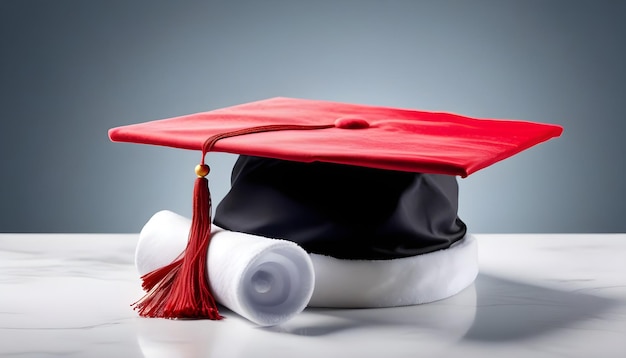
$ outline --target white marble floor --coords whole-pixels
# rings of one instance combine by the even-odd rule
[[[138,318],[129,305],[143,294],[132,261],[137,235],[0,234],[0,357],[378,357],[626,357],[626,235],[478,235],[481,272],[475,284],[455,297],[427,305],[384,309],[308,309],[292,320],[278,327],[260,328],[226,310],[224,321],[180,321]]]

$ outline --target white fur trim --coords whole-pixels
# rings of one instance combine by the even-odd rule
[[[478,274],[477,247],[476,239],[471,235],[467,235],[448,249],[411,257],[386,260],[342,260],[327,256],[310,254],[315,272],[315,288],[308,306],[355,308],[403,306],[432,302],[452,296],[472,284]]]

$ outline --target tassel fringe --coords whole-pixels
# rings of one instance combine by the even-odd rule
[[[204,319],[219,320],[224,318],[219,314],[215,300],[211,292],[207,272],[207,255],[211,232],[211,201],[207,179],[203,177],[198,177],[195,183],[192,222],[187,246],[182,256],[170,264],[142,276],[142,286],[147,292],[145,296],[133,304],[135,310],[143,317],[179,319]]]

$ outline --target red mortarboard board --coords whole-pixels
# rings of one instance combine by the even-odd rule
[[[112,141],[158,145],[193,150],[202,150],[206,140],[213,136],[267,125],[320,126],[331,126],[322,130],[277,130],[231,137],[217,141],[211,151],[264,157],[301,162],[327,162],[392,170],[465,176],[561,134],[562,130],[560,126],[522,121],[477,119],[446,113],[421,111],[289,98],[274,98],[212,111],[115,128],[108,131]]]
[[[204,177],[209,171],[204,162],[205,152],[215,151],[304,163],[321,162],[405,172],[456,175],[463,177],[563,133],[560,126],[522,121],[471,118],[448,113],[422,111],[289,98],[275,98],[206,112],[114,128],[108,132],[112,141],[157,145],[202,151],[201,165],[195,170],[199,177],[194,190],[194,207],[189,242],[184,255],[172,264],[144,276],[144,287],[149,293],[135,305],[142,316],[174,318],[220,318],[205,279],[197,273],[206,272],[206,250],[209,245],[211,216],[210,199]]]

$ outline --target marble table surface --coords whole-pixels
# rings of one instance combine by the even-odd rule
[[[139,318],[129,305],[141,296],[140,284],[133,265],[133,256],[138,234],[0,234],[0,357],[375,357],[626,357],[626,234],[520,235],[478,235],[480,272],[475,284],[451,298],[426,305],[383,309],[308,309],[282,326],[260,328],[226,310],[224,321],[184,321]]]

